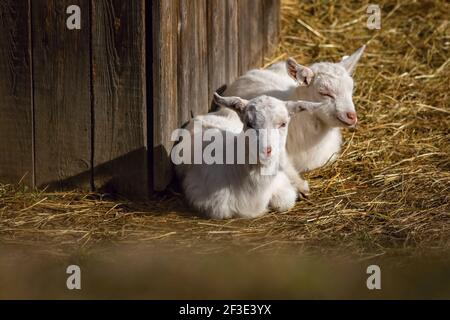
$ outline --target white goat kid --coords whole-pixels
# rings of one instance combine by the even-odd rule
[[[298,64],[292,57],[285,62],[277,63],[266,69],[256,70],[251,70],[231,84],[224,93],[225,96],[239,96],[246,99],[250,99],[264,94],[283,100],[305,100],[319,102],[334,101],[335,103],[325,104],[321,107],[311,112],[295,116],[291,121],[287,143],[288,154],[298,172],[306,172],[320,167],[335,160],[340,151],[342,141],[340,128],[354,126],[357,122],[357,117],[352,98],[354,83],[352,76],[358,61],[365,50],[365,45],[350,56],[345,58],[339,63],[322,62],[313,64],[309,68]],[[222,109],[215,113],[229,118],[238,121],[237,115],[227,109]]]
[[[182,187],[188,201],[192,207],[211,218],[220,219],[236,217],[251,218],[263,215],[270,207],[278,211],[286,211],[294,206],[297,196],[297,192],[284,172],[279,169],[283,156],[287,158],[285,148],[290,117],[293,113],[318,107],[320,104],[301,101],[285,102],[272,97],[260,96],[249,101],[236,97],[222,97],[215,93],[214,99],[215,103],[225,108],[233,110],[243,125],[238,133],[230,129],[236,122],[214,114],[209,114],[195,117],[186,127],[190,132],[190,138],[184,139],[175,146],[179,149],[195,148],[194,144],[199,134],[202,142],[202,154],[208,146],[204,141],[210,139],[203,139],[208,130],[216,131],[214,136],[223,136],[220,143],[223,147],[221,164],[188,164],[176,165],[177,176],[181,181]],[[251,143],[240,144],[239,141],[251,140],[249,132],[253,131],[257,148],[252,148]],[[236,157],[239,152],[244,152],[246,161],[236,163]],[[232,152],[233,162],[228,162],[227,152]],[[203,128],[201,132],[194,130],[199,127]],[[252,163],[246,159],[257,159]],[[239,146],[245,150],[238,150]]]

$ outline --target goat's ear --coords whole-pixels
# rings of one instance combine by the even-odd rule
[[[214,102],[218,105],[232,109],[238,112],[243,112],[245,109],[248,103],[248,101],[240,98],[238,97],[223,97],[216,93],[214,93]]]
[[[292,58],[288,58],[286,62],[286,66],[287,68],[288,74],[302,86],[306,86],[310,85],[314,77],[314,73],[310,68],[303,66],[299,64]]]
[[[298,100],[300,101],[290,101],[286,102],[286,106],[290,115],[292,115],[298,112],[305,111],[312,111],[324,105],[324,103],[321,103],[313,102]]]
[[[356,66],[362,55],[366,47],[366,45],[364,45],[360,48],[350,56],[345,56],[340,63],[348,72],[351,76],[353,74],[356,68]]]

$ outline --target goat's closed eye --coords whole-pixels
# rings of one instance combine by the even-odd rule
[[[328,97],[332,99],[334,99],[334,96],[332,94],[324,92],[320,92],[321,95],[324,96]]]

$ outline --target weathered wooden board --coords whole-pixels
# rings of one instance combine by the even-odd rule
[[[208,37],[208,65],[209,85],[208,96],[210,100],[215,91],[221,86],[227,83],[227,61],[226,57],[227,47],[227,2],[222,0],[209,0],[207,3],[208,25],[207,23]]]
[[[208,8],[208,20],[207,35],[208,53],[209,99],[211,99],[214,92],[224,84],[228,84],[235,80],[239,74],[238,61],[239,44],[238,43],[238,5],[237,0],[210,0],[207,2]]]
[[[153,170],[154,174],[153,185],[153,190],[158,191],[164,190],[170,182],[173,175],[172,167],[169,155],[173,143],[170,140],[172,131],[178,127],[178,97],[177,93],[178,47],[177,34],[178,36],[178,19],[179,13],[178,0],[151,0],[152,10],[152,42],[153,56],[152,73],[153,77],[152,81],[153,85],[153,148],[152,152],[153,156]]]
[[[207,112],[209,108],[208,77],[207,33],[207,9],[206,0],[198,0],[194,1],[180,1],[180,15],[178,41],[178,88],[179,124],[183,124],[190,119],[191,115],[199,115]]]
[[[29,10],[30,2],[24,0],[20,1],[14,0],[1,0],[0,5],[0,72],[2,79],[0,83],[0,183],[18,183],[23,177],[23,182],[28,185],[33,185],[33,134],[32,101],[30,42]]]
[[[230,83],[236,79],[239,75],[239,48],[238,27],[239,9],[238,0],[225,0],[227,4],[226,9],[226,40],[225,59],[227,67],[226,74],[226,82]]]
[[[123,194],[136,198],[145,199],[149,194],[149,160],[147,152],[146,76],[145,41],[145,0],[94,0],[92,4],[92,37],[93,79],[94,140],[93,144],[94,184],[97,189],[105,189],[109,192]]]
[[[59,188],[76,186],[90,188],[92,182],[91,163],[91,119],[90,74],[90,49],[89,0],[32,0],[32,7],[34,100],[35,122],[35,169],[36,183],[39,187],[48,185]],[[66,26],[67,15],[66,10],[69,5],[78,5],[81,9],[81,30],[68,30]]]
[[[263,0],[263,8],[264,42],[264,56],[271,55],[276,48],[279,41],[280,23],[280,11],[281,5],[280,0]]]
[[[263,62],[264,50],[264,35],[263,0],[239,0],[239,70],[241,75],[247,70],[261,66]]]

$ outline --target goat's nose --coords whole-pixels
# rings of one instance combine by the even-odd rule
[[[357,114],[354,112],[347,112],[346,115],[349,120],[354,124],[358,123],[357,122]]]
[[[270,146],[264,149],[264,153],[266,156],[270,156],[272,152],[272,148]]]

